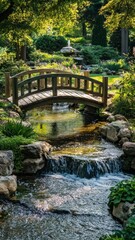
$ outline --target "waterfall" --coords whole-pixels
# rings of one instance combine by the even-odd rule
[[[61,173],[75,174],[75,175],[79,177],[84,178],[91,179],[89,178],[95,177],[97,178],[102,175],[106,173],[119,173],[117,172],[121,171],[121,161],[119,157],[103,158],[103,157],[98,160],[94,159],[88,159],[80,158],[76,156],[70,156],[66,155],[68,156],[61,156],[54,158],[54,157],[47,160],[46,165],[46,172]]]

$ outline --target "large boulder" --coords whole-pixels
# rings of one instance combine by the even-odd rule
[[[114,116],[112,115],[111,115],[106,119],[110,122],[106,124],[107,125],[101,127],[100,131],[101,135],[107,139],[108,140],[114,143],[117,143],[122,146],[123,143],[130,140],[132,136],[132,132],[131,132],[129,124],[127,120],[124,116],[118,114]]]
[[[126,171],[130,172],[135,173],[135,142],[130,142],[129,141],[125,142],[122,146],[122,150],[123,148],[124,155],[123,160],[124,158],[123,166],[123,170]]]
[[[33,174],[45,167],[45,160],[50,157],[51,148],[52,148],[50,144],[46,142],[36,142],[31,144],[25,145],[21,145],[20,147],[21,153],[23,156],[23,160],[22,164],[23,168],[23,172],[29,174]]]
[[[14,165],[13,156],[13,152],[10,150],[6,151],[0,151],[0,175],[3,176],[11,175],[13,171]]]
[[[125,142],[122,147],[123,150],[125,154],[131,156],[135,156],[135,142]]]
[[[112,212],[113,216],[120,220],[122,222],[126,222],[126,221],[130,216],[132,214],[132,210],[135,208],[135,204],[133,203],[126,202],[122,202],[116,207],[117,206],[113,206],[113,210]]]
[[[23,172],[29,174],[33,174],[40,170],[44,168],[45,164],[45,162],[43,158],[38,158],[36,159],[26,159],[24,160],[22,166],[23,164]]]
[[[7,197],[9,197],[13,194],[14,194],[17,188],[17,181],[16,176],[12,175],[13,176],[0,176],[0,195]]]
[[[118,142],[118,138],[117,129],[111,125],[109,125],[107,129],[107,133],[106,136],[108,140],[115,143],[116,142]]]

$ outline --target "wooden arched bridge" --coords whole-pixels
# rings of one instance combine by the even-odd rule
[[[26,72],[23,72],[11,77],[8,72],[6,75],[6,95],[14,104],[19,105],[22,110],[28,110],[40,106],[44,105],[46,103],[66,102],[79,103],[83,103],[90,106],[97,108],[101,108],[107,105],[108,77],[103,77],[103,81],[101,82],[91,78],[87,76],[85,71],[85,75],[78,75],[53,69],[33,69],[35,70],[30,70]]]

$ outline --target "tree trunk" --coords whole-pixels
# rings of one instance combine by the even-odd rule
[[[123,55],[124,54],[128,54],[128,30],[124,28],[122,28],[121,31],[121,54]]]
[[[21,47],[21,54],[20,58],[25,61],[26,61],[26,45],[22,46]]]
[[[86,26],[85,22],[82,22],[82,34],[84,38],[87,36]]]
[[[20,50],[19,43],[16,43],[16,60],[18,61],[20,58]]]

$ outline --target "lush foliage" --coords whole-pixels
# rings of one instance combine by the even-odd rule
[[[32,127],[30,126],[24,126],[21,122],[9,121],[7,122],[0,127],[1,133],[6,136],[9,137],[18,136],[20,135],[26,138],[31,138],[35,137],[35,132],[34,132]]]
[[[30,143],[34,142],[34,139],[26,138],[22,136],[16,136],[10,137],[2,136],[0,133],[1,138],[0,139],[0,150],[12,150],[14,154],[14,158],[15,170],[19,171],[22,167],[22,158],[19,146],[22,145],[30,144]]]
[[[118,29],[119,27],[124,28],[130,28],[135,26],[135,7],[134,0],[128,0],[124,1],[120,0],[109,0],[111,1],[107,1],[107,4],[101,8],[101,14],[104,14],[106,18],[106,26],[111,30],[109,31],[114,31]]]
[[[124,225],[124,229],[121,231],[116,231],[116,233],[112,235],[107,236],[107,235],[100,238],[100,240],[135,240],[135,216],[131,216],[127,221],[125,227]]]
[[[134,240],[135,238],[135,216],[133,216],[129,218],[123,231],[123,235],[125,240]]]
[[[121,182],[116,185],[116,186],[111,188],[111,192],[109,196],[109,202],[108,204],[111,209],[114,206],[112,205],[116,206],[121,202],[128,202],[132,203],[135,202],[135,178],[131,178],[133,179],[127,180],[121,181]]]
[[[81,47],[80,45],[79,50],[81,50],[81,52],[84,58],[84,62],[87,64],[94,64],[98,63],[102,60],[118,59],[119,55],[118,57],[118,52],[112,48],[110,47],[94,46],[85,46]]]
[[[61,36],[54,36],[44,35],[40,37],[36,40],[36,48],[39,49],[44,52],[51,53],[57,51],[59,51],[61,48],[66,46],[67,44],[67,42],[65,38]]]
[[[135,178],[131,178],[133,179],[122,181],[116,185],[117,186],[111,188],[111,192],[109,196],[109,207],[112,208],[112,206],[116,206],[121,202],[126,202],[135,203]],[[122,231],[116,231],[115,234],[111,235],[106,235],[101,237],[100,240],[135,240],[135,217],[134,212],[135,214],[135,208],[132,212],[131,216],[128,219]]]
[[[113,235],[107,235],[100,238],[100,240],[124,240],[124,238],[122,237],[120,237],[115,234]]]
[[[130,71],[124,74],[119,86],[119,94],[116,96],[115,96],[113,100],[112,111],[117,114],[117,113],[125,115],[127,117],[134,117],[135,115],[135,78],[134,65],[132,65]]]
[[[72,66],[74,62],[73,58],[69,57],[68,58],[63,56],[64,55],[58,54],[50,54],[42,52],[40,50],[37,50],[33,51],[30,55],[30,60],[33,61],[38,64],[38,62],[51,63],[56,62],[59,63],[57,64],[62,63],[64,66],[66,62],[66,65],[71,66]]]

